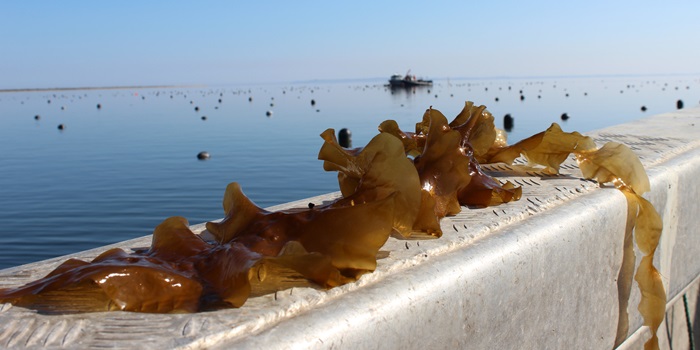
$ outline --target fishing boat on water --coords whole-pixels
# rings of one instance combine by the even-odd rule
[[[410,70],[405,74],[407,75],[402,75],[398,74],[392,75],[389,81],[389,85],[392,87],[401,87],[422,86],[431,86],[433,82],[430,80],[426,80],[422,79],[410,74]]]

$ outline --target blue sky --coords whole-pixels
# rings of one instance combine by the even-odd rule
[[[430,77],[469,77],[700,73],[700,20],[700,1],[456,1],[63,1],[25,1],[0,2],[0,46],[0,88],[69,87],[82,86],[186,84],[242,84],[306,80],[385,77],[411,69],[413,73]]]

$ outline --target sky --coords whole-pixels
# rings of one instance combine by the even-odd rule
[[[378,78],[408,71],[429,78],[473,78],[589,75],[692,74],[700,73],[700,1],[440,1],[187,1],[45,1],[24,0],[0,2],[0,89],[107,86],[249,84],[317,80]]]

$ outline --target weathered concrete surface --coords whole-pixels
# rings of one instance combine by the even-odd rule
[[[442,221],[444,236],[437,240],[389,240],[382,250],[389,252],[389,257],[379,260],[377,271],[362,277],[358,282],[326,291],[308,288],[296,288],[250,299],[242,308],[195,314],[158,315],[117,312],[55,316],[41,315],[23,308],[0,304],[0,347],[35,348],[285,348],[553,348],[613,348],[618,320],[617,276],[621,265],[627,202],[617,190],[582,179],[573,159],[566,162],[559,177],[502,165],[485,166],[485,170],[523,186],[523,198],[518,202],[482,209],[465,209],[458,215]],[[695,319],[700,271],[700,236],[697,231],[700,209],[696,199],[700,193],[700,109],[695,108],[657,116],[591,133],[598,142],[615,141],[631,146],[641,158],[650,176],[653,191],[646,195],[664,217],[664,233],[655,260],[663,276],[669,294],[668,321],[658,330],[662,347],[682,348],[688,339],[682,295],[688,295],[691,322]],[[0,287],[15,286],[43,276],[66,257],[0,271]],[[640,295],[634,284],[630,301],[630,337],[620,348],[638,348],[648,336],[636,308]],[[149,246],[150,236],[118,244],[126,249]],[[283,207],[304,206],[333,198],[334,194],[288,204]],[[76,254],[88,260],[107,248]]]

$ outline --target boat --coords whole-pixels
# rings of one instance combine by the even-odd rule
[[[407,75],[402,75],[398,74],[392,75],[389,81],[389,85],[392,87],[401,87],[422,86],[431,86],[433,82],[430,80],[426,80],[422,79],[410,74],[410,70],[405,74]]]

